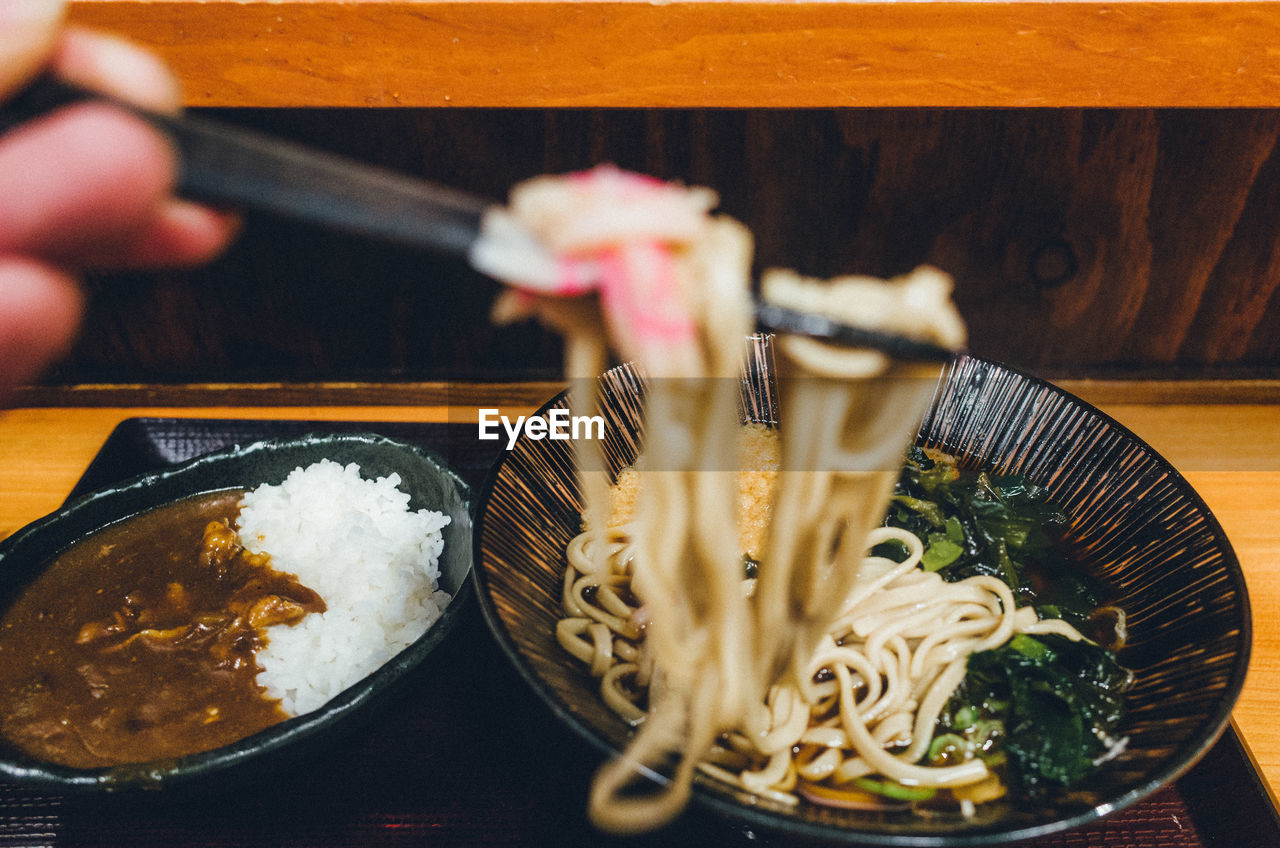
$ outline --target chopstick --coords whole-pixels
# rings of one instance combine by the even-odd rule
[[[442,254],[467,257],[480,236],[482,218],[496,202],[261,133],[192,116],[156,113],[104,94],[77,87],[44,73],[0,106],[0,132],[61,107],[84,101],[108,102],[146,122],[172,140],[179,163],[176,192],[186,198],[239,211],[264,212],[281,217]],[[758,326],[769,331],[810,336],[839,344],[877,349],[898,358],[948,362],[957,352],[934,344],[889,333],[841,324],[821,316],[759,303],[756,313]]]
[[[265,212],[312,224],[436,252],[464,255],[479,235],[480,218],[492,202],[265,134],[187,115],[172,115],[153,112],[103,94],[89,91],[44,74],[0,106],[0,128],[25,121],[70,104],[89,100],[105,101],[141,119],[168,137],[176,148],[179,165],[176,192],[185,198],[241,211]]]
[[[948,362],[962,352],[924,340],[838,322],[819,314],[800,311],[764,302],[756,302],[755,316],[758,327],[780,334],[802,335],[845,346],[874,349],[897,359],[931,362]]]

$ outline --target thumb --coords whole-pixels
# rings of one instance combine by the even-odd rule
[[[54,43],[61,26],[64,12],[64,0],[0,0],[0,99],[8,95],[39,70],[51,55]]]

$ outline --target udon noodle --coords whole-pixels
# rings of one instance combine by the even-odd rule
[[[697,768],[754,793],[790,805],[803,795],[822,802],[823,788],[875,774],[907,787],[988,786],[988,769],[979,758],[942,766],[920,765],[939,713],[963,678],[968,655],[1003,644],[1015,633],[1047,630],[1081,638],[1065,621],[1040,621],[1033,608],[1018,609],[1009,586],[990,576],[949,583],[919,567],[924,543],[908,531],[879,526],[902,459],[934,384],[875,351],[836,348],[808,338],[779,340],[782,425],[770,461],[734,474],[740,463],[738,393],[743,341],[752,328],[749,234],[733,220],[709,215],[715,197],[606,169],[567,178],[542,178],[520,186],[492,226],[519,224],[557,260],[550,268],[522,274],[519,256],[488,255],[482,265],[521,288],[504,294],[495,311],[504,318],[535,314],[565,334],[567,371],[573,378],[593,378],[607,366],[607,341],[647,377],[645,448],[630,477],[634,507],[621,517],[610,510],[611,489],[594,444],[576,444],[583,483],[585,529],[568,547],[558,640],[599,681],[603,700],[638,729],[627,751],[599,770],[589,799],[592,817],[602,828],[627,833],[656,827],[680,812]],[[949,298],[950,279],[927,267],[894,281],[848,278],[825,283],[782,271],[765,275],[763,295],[776,303],[953,346],[963,343],[963,326]],[[769,513],[754,576],[745,576],[740,526],[743,485],[766,489],[754,507]],[[893,538],[909,552],[902,561],[869,555],[870,548]],[[591,413],[591,393],[575,390],[570,400],[578,412]],[[663,786],[641,777],[648,768],[669,776]]]

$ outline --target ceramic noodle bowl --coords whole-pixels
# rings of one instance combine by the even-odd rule
[[[1129,737],[1126,749],[1091,776],[1074,799],[1053,797],[1041,802],[1001,800],[978,805],[975,814],[858,811],[802,803],[792,807],[759,798],[703,774],[695,779],[693,800],[743,824],[809,837],[861,844],[914,845],[987,844],[1042,835],[1082,825],[1141,800],[1185,772],[1220,737],[1243,683],[1250,645],[1250,614],[1243,575],[1228,541],[1204,502],[1172,466],[1128,430],[1084,402],[1047,383],[992,362],[963,356],[945,368],[917,438],[918,444],[956,455],[963,465],[1022,475],[1045,488],[1071,519],[1066,538],[1075,560],[1109,587],[1101,602],[1117,605],[1127,613],[1128,639],[1119,660],[1136,674],[1119,734]],[[610,756],[626,747],[632,731],[601,700],[596,682],[560,647],[555,636],[567,542],[581,529],[581,505],[570,442],[522,439],[497,465],[485,486],[476,535],[476,576],[483,613],[505,652],[535,692],[567,726]],[[627,365],[601,377],[607,463],[613,473],[634,461],[642,438],[642,379]],[[773,422],[778,415],[766,340],[756,339],[742,385],[746,419]],[[563,394],[542,411],[567,405]]]

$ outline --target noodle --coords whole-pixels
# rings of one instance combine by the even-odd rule
[[[607,364],[606,338],[649,379],[644,455],[611,491],[599,453],[586,441],[575,444],[584,495],[584,530],[568,547],[557,640],[600,681],[602,700],[638,730],[626,751],[598,771],[589,802],[593,821],[612,832],[633,832],[657,827],[683,810],[695,768],[782,804],[871,774],[910,787],[957,787],[985,781],[990,773],[979,758],[942,766],[920,765],[939,715],[963,679],[968,655],[1004,643],[1016,632],[1054,632],[1081,638],[1071,625],[1020,613],[1008,585],[986,576],[949,583],[919,567],[925,544],[911,532],[879,525],[907,443],[931,395],[933,383],[876,351],[835,348],[811,339],[785,338],[779,342],[783,422],[779,466],[757,467],[752,480],[722,470],[739,466],[738,386],[742,341],[751,329],[750,238],[740,224],[707,215],[715,197],[607,169],[561,179],[541,178],[516,188],[506,213],[560,259],[560,268],[535,280],[520,277],[518,257],[490,257],[488,269],[523,288],[503,294],[494,312],[503,319],[535,315],[564,333],[569,377],[594,378]],[[892,282],[850,277],[827,284],[776,271],[764,279],[764,297],[782,305],[957,346],[964,330],[949,298],[950,280],[930,268]],[[738,522],[746,490],[771,513],[749,549]],[[902,562],[868,554],[870,548],[892,539],[909,551]],[[569,397],[576,414],[593,411],[594,397],[576,384]],[[742,552],[761,557],[754,580],[744,577]],[[646,768],[670,775],[665,787],[640,778]]]
[[[946,787],[977,783],[989,775],[979,759],[948,767],[916,765],[928,748],[934,725],[946,701],[962,679],[969,654],[1003,644],[1015,633],[1057,632],[1074,639],[1083,638],[1075,628],[1060,619],[1040,620],[1030,607],[1017,608],[1008,585],[992,577],[972,577],[951,584],[919,567],[924,544],[914,534],[898,528],[878,527],[867,535],[868,548],[893,539],[906,546],[910,555],[900,562],[865,555],[842,607],[806,661],[797,684],[775,684],[737,734],[758,767],[736,770],[712,763],[703,770],[747,790],[795,803],[796,797],[779,788],[797,776],[813,783],[828,779],[837,784],[875,773],[909,786]],[[557,633],[562,645],[590,667],[608,669],[592,675],[602,677],[602,696],[613,709],[634,725],[644,719],[642,685],[618,687],[617,678],[641,669],[645,660],[611,663],[606,659],[618,644],[645,655],[636,645],[643,609],[636,605],[629,616],[585,610],[581,619],[567,609]],[[604,573],[590,573],[596,564],[583,552],[601,536],[589,529],[578,535],[567,551],[566,584],[604,586],[633,574],[635,549],[626,542],[629,524],[611,524],[604,533],[613,539]],[[624,623],[609,645],[601,644],[590,658],[565,637],[570,629],[607,614]]]

